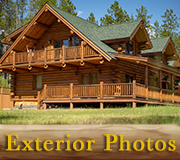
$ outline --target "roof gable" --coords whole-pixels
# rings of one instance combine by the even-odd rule
[[[151,41],[153,45],[153,48],[152,49],[144,50],[142,52],[143,54],[148,53],[154,53],[163,52],[164,49],[169,39],[169,37],[164,37],[160,38],[152,39]]]

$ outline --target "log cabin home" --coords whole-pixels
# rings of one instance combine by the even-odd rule
[[[5,44],[10,44],[9,48],[0,60],[0,66],[1,72],[12,74],[11,98],[15,107],[21,104],[24,106],[34,106],[39,109],[42,107],[46,110],[47,104],[54,103],[69,103],[72,110],[75,103],[99,103],[102,110],[104,103],[132,103],[132,107],[135,108],[137,103],[150,104],[158,104],[163,105],[167,104],[176,105],[180,105],[180,92],[176,91],[175,85],[177,84],[180,76],[180,69],[168,65],[168,61],[177,60],[178,56],[176,52],[172,41],[170,37],[154,39],[150,40],[142,21],[130,22],[105,26],[99,26],[95,24],[61,10],[49,4],[45,4],[32,20],[27,24],[12,33],[1,41]]]

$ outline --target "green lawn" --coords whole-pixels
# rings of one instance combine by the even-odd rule
[[[26,110],[28,109],[20,110],[16,110],[8,111],[0,110],[0,124],[180,124],[180,107],[166,106],[161,106],[163,107],[157,106],[158,107],[152,106],[154,107],[139,107],[134,109],[132,108],[125,108],[103,109],[104,110],[96,109],[72,109],[74,110],[66,109],[61,109],[39,110]]]

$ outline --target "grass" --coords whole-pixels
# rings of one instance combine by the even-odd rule
[[[72,109],[74,110],[66,109],[61,109],[39,110],[30,110],[26,109],[22,110],[16,110],[8,111],[0,110],[0,124],[180,124],[180,107],[168,106],[152,106],[147,108],[143,107],[139,107],[134,109],[132,108],[126,108],[102,109],[104,110],[96,109]]]

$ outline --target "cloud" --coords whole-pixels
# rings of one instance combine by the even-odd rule
[[[84,12],[82,11],[78,11],[77,17],[78,16],[79,16]]]

